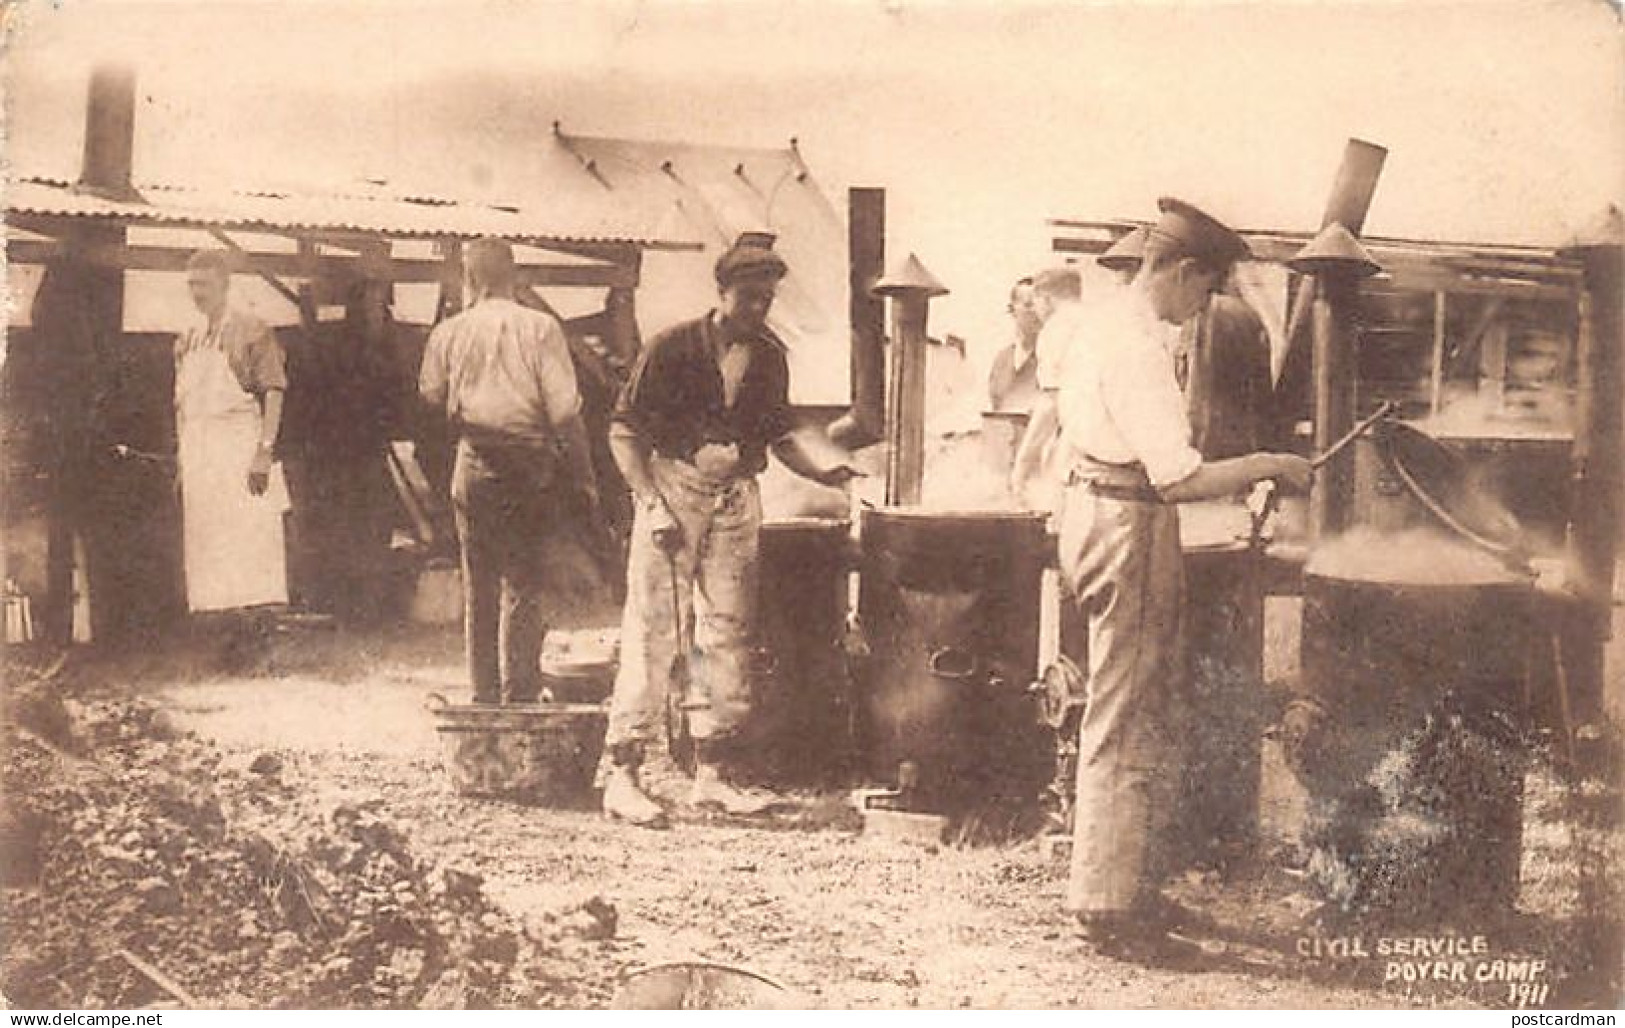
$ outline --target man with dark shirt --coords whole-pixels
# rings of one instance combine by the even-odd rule
[[[766,233],[747,233],[719,258],[714,271],[721,301],[712,312],[668,329],[648,343],[621,396],[610,437],[615,458],[636,499],[618,672],[606,739],[609,761],[602,806],[609,816],[650,827],[664,823],[664,812],[645,790],[638,771],[651,746],[670,744],[669,721],[681,717],[694,743],[695,775],[689,802],[738,814],[760,813],[778,798],[725,781],[721,768],[725,746],[749,710],[748,656],[754,611],[761,507],[756,477],[765,468],[769,448],[792,472],[822,484],[841,485],[855,473],[845,463],[823,468],[802,447],[792,429],[786,348],[765,324],[779,282],[789,271]]]

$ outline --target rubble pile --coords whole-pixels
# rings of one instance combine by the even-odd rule
[[[586,980],[594,945],[614,934],[614,909],[603,902],[524,926],[489,900],[477,873],[423,861],[374,803],[338,803],[318,812],[282,777],[283,761],[274,753],[236,761],[170,726],[161,711],[137,700],[68,704],[26,693],[13,696],[3,729],[5,818],[0,834],[6,876],[0,990],[13,1004],[36,1008],[191,1006],[356,1008],[573,1007],[602,1005],[609,984]]]

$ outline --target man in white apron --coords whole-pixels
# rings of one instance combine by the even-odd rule
[[[265,324],[252,315],[233,309],[228,302],[230,267],[225,252],[206,250],[194,254],[187,267],[188,287],[202,318],[183,332],[175,347],[175,398],[187,600],[192,612],[218,611],[287,603],[283,514],[289,508],[286,487],[273,453],[279,430],[286,380],[283,352]]]
[[[1162,216],[1147,236],[1144,263],[1132,284],[1090,308],[1059,371],[1057,408],[1065,457],[1070,467],[1060,520],[1059,560],[1066,596],[1087,618],[1088,698],[1080,730],[1073,852],[1067,906],[1079,917],[1090,940],[1103,952],[1128,959],[1155,961],[1183,955],[1167,934],[1166,909],[1159,892],[1165,865],[1156,847],[1182,756],[1173,731],[1184,589],[1177,503],[1233,495],[1265,479],[1281,479],[1300,489],[1308,486],[1309,463],[1294,455],[1261,453],[1207,462],[1193,445],[1186,403],[1176,379],[1172,329],[1197,313],[1247,247],[1232,230],[1185,203],[1164,199]]]

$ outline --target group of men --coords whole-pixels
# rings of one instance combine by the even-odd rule
[[[618,400],[609,435],[610,451],[635,500],[617,678],[610,703],[602,809],[610,816],[650,828],[667,824],[670,802],[748,814],[768,808],[778,797],[729,781],[730,745],[748,712],[750,659],[762,510],[756,479],[772,452],[793,472],[823,484],[840,485],[855,473],[848,463],[821,463],[802,445],[791,416],[787,352],[766,321],[786,265],[766,233],[746,233],[716,261],[717,306],[656,336],[644,348]],[[538,674],[539,606],[551,585],[543,554],[548,535],[596,524],[599,501],[564,331],[554,317],[516,304],[513,250],[501,241],[482,240],[469,245],[464,260],[469,307],[440,324],[430,336],[419,383],[423,398],[444,412],[459,438],[451,488],[463,555],[468,657],[476,702],[495,703],[527,692],[527,680]],[[692,778],[684,796],[652,787],[645,769],[655,757],[665,769],[677,740],[692,742]]]
[[[1171,945],[1169,905],[1162,898],[1157,840],[1176,751],[1170,732],[1177,683],[1182,580],[1177,504],[1240,494],[1263,480],[1306,489],[1311,467],[1302,457],[1268,452],[1202,453],[1182,387],[1179,329],[1207,309],[1247,247],[1234,231],[1189,204],[1165,199],[1116,291],[1085,306],[1074,269],[1053,269],[1016,285],[1010,311],[1036,345],[994,369],[1004,399],[1026,392],[1033,412],[1013,475],[1024,491],[1046,461],[1065,488],[1058,514],[1065,600],[1087,621],[1087,704],[1081,730],[1069,906],[1100,950],[1122,956],[1160,958]],[[843,485],[855,472],[848,462],[820,463],[801,442],[789,408],[787,351],[766,320],[786,266],[765,234],[745,234],[716,261],[716,307],[657,336],[644,348],[616,406],[608,442],[635,500],[619,666],[610,706],[603,802],[605,814],[640,826],[663,826],[673,802],[752,814],[776,797],[729,780],[730,745],[749,708],[748,657],[756,590],[761,506],[756,480],[771,451],[793,472],[826,485]],[[549,567],[539,556],[550,534],[593,526],[600,503],[567,342],[557,319],[516,302],[517,271],[508,243],[481,239],[464,248],[466,309],[434,328],[420,373],[420,396],[445,414],[457,437],[451,492],[462,553],[468,664],[476,702],[495,703],[534,692]],[[209,439],[182,423],[183,490],[224,491],[229,478],[235,504],[273,504],[271,451],[280,410],[280,366],[259,339],[223,314],[181,342],[178,401],[219,414]],[[692,771],[685,797],[652,788],[646,769],[680,733],[693,742]],[[204,310],[219,269],[203,262],[193,287]],[[231,450],[236,461],[197,456]],[[269,545],[246,536],[231,545]]]

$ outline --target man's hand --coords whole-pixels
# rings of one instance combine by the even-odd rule
[[[1268,477],[1281,483],[1294,492],[1301,493],[1308,491],[1314,472],[1314,467],[1308,459],[1292,454],[1269,454],[1271,471]]]
[[[250,494],[257,497],[265,494],[269,487],[269,478],[273,461],[270,447],[262,445],[257,447],[249,465],[246,478],[247,487]]]
[[[740,462],[740,453],[738,445],[734,443],[707,443],[700,446],[693,454],[692,463],[703,474],[713,479],[724,480],[732,477],[737,470]]]
[[[676,553],[681,547],[683,541],[681,527],[663,498],[656,496],[644,502],[643,513],[645,522],[652,538],[658,548],[667,553]]]

